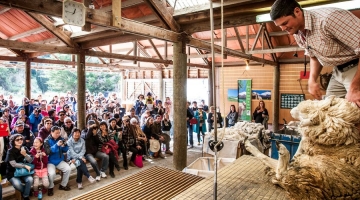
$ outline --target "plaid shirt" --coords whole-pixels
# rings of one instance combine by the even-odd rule
[[[350,12],[345,10],[334,8],[323,8],[309,11],[304,10],[305,28],[305,33],[300,31],[296,34],[293,35],[296,41],[300,47],[305,48],[305,54],[311,57],[316,57],[323,66],[327,66],[334,67],[343,64],[360,57],[360,19],[358,18]]]

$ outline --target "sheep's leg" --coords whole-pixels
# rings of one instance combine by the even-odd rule
[[[283,173],[287,171],[287,169],[289,162],[290,158],[290,154],[286,147],[278,141],[276,141],[276,147],[278,151],[279,155],[279,160],[277,164],[276,173],[276,179],[280,179]]]
[[[244,140],[246,150],[250,152],[253,155],[262,161],[265,165],[269,167],[273,170],[275,171],[277,168],[277,160],[271,158],[265,155],[261,152],[254,146],[250,143],[250,142],[246,137],[245,142]]]

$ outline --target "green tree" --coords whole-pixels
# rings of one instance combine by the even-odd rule
[[[24,69],[10,68],[0,68],[0,88],[2,88],[2,90],[7,91],[13,93],[18,93],[23,90],[25,84],[24,77]]]
[[[47,83],[48,82],[48,78],[45,77],[44,72],[45,71],[36,70],[32,70],[32,76],[35,78],[37,86],[38,86],[42,93],[46,93],[44,92],[48,91],[48,87],[49,87]]]
[[[44,76],[48,79],[46,82],[46,83],[49,87],[49,91],[50,90],[57,92],[63,92],[68,91],[75,92],[77,89],[77,77],[76,73],[73,72],[68,70],[64,70],[58,71],[53,70],[49,72]]]

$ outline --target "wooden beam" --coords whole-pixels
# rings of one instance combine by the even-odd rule
[[[21,33],[8,38],[8,40],[19,40],[17,39],[28,37],[28,36],[40,33],[47,31],[47,29],[43,27],[40,27],[27,31]]]
[[[231,6],[225,10],[224,15],[224,28],[228,28],[233,27],[249,25],[253,24],[257,24],[256,19],[257,15],[269,13],[271,7],[275,0],[264,1],[260,0],[258,3],[253,3],[245,5]],[[186,15],[175,17],[178,23],[186,33],[191,34],[197,32],[207,31],[211,30],[209,20],[209,10],[205,11],[207,12],[195,13],[192,15]],[[313,1],[303,0],[299,0],[300,5],[304,8],[312,6],[323,5],[325,4],[338,2],[347,0],[317,0]],[[220,29],[221,21],[221,12],[214,11],[214,29]]]
[[[82,31],[90,32],[91,30],[91,23],[86,22],[84,26],[82,27]],[[89,6],[92,2],[92,0],[83,0],[84,5],[85,7],[89,7]]]
[[[264,27],[264,32],[266,41],[270,49],[274,49],[271,39],[267,30],[266,24]],[[275,53],[272,53],[271,55],[273,59],[274,62],[277,62],[277,57]]]
[[[175,17],[183,15],[187,15],[191,13],[197,13],[203,11],[207,11],[210,7],[210,3],[206,2],[205,4],[196,5],[194,6],[181,9],[175,10],[173,16]],[[223,5],[225,9],[225,7],[232,6],[249,2],[254,1],[252,0],[226,0],[228,1],[224,1]],[[219,2],[213,2],[213,9],[216,9],[221,7],[221,3]]]
[[[265,25],[261,24],[257,33],[253,44],[251,48],[251,50],[252,52],[255,48],[258,41],[259,37],[263,30],[263,26]],[[252,26],[254,27],[253,24]]]
[[[50,32],[62,41],[67,45],[71,47],[78,47],[78,45],[74,42],[71,39],[62,29],[58,28],[44,16],[43,15],[30,12],[27,12],[27,14],[44,27]]]
[[[139,42],[136,43],[138,43],[137,46],[141,54],[146,57],[151,58],[151,57]],[[156,68],[162,68],[162,65],[156,64],[158,63],[153,63]]]
[[[234,32],[235,30],[236,37],[240,46],[242,52],[245,53],[245,49],[243,45],[243,43],[241,39],[241,37],[237,28],[238,27],[234,27]]]
[[[160,69],[148,67],[143,67],[125,66],[118,64],[106,64],[90,63],[86,63],[86,67],[95,67],[104,68],[115,67],[120,69],[139,70],[152,70],[156,71]],[[76,62],[74,61],[70,61],[54,60],[48,59],[30,58],[32,59],[28,59],[33,63],[38,63],[49,64],[62,65],[69,66],[76,65]],[[0,60],[8,61],[21,62],[26,62],[26,60],[25,58],[9,56],[0,56]]]
[[[291,52],[300,51],[304,51],[304,49],[297,46],[292,46],[290,47],[286,47],[270,49],[258,50],[249,51],[248,54],[259,54],[274,53]]]
[[[151,39],[148,40],[156,53],[159,58],[159,59],[163,60],[163,58],[155,45]]]
[[[167,8],[167,4],[166,0],[144,0],[144,2],[149,4],[155,11],[165,23],[171,30],[175,32],[179,32],[180,31],[180,27],[178,23],[175,20],[172,15],[168,10]]]
[[[44,45],[32,43],[24,42],[20,42],[8,40],[1,40],[0,38],[0,47],[16,49],[21,50],[28,50],[42,52],[55,53],[72,54],[76,54],[78,51],[75,49],[70,47],[54,46]]]
[[[120,59],[129,60],[136,60],[142,62],[163,63],[161,64],[172,64],[172,61],[168,60],[163,60],[150,58],[142,57],[136,57],[134,56],[117,54],[104,52],[96,52],[87,50],[85,53],[89,56],[99,57],[108,58]]]
[[[245,53],[227,48],[224,48],[224,53],[225,53],[229,56],[239,57],[239,58],[251,60],[262,63],[274,66],[278,65],[277,64],[277,63],[272,61],[255,57],[249,54],[245,54]],[[188,44],[188,45],[193,47],[196,48],[196,47],[201,49],[210,50],[211,48],[211,44],[207,42],[202,41],[197,39],[191,38],[189,43]],[[221,47],[218,45],[214,45],[214,51],[217,53],[221,53]]]
[[[122,28],[111,26],[111,14],[105,13],[101,11],[93,9],[86,8],[86,21],[99,26],[107,27],[114,30],[119,30],[139,35],[168,41],[177,42],[179,34],[171,31],[153,26],[147,24],[124,18],[122,18],[121,27]],[[11,0],[11,3],[7,0],[0,0],[0,4],[5,6],[19,9],[30,12],[34,12],[43,14],[51,16],[60,17],[62,16],[62,2],[57,1],[39,0],[26,1],[20,0]]]
[[[143,3],[143,0],[132,0],[123,2],[122,1],[121,8],[126,8],[138,5]],[[111,5],[106,7],[104,7],[97,10],[101,10],[103,12],[110,12],[112,10],[112,6]]]
[[[224,28],[229,28],[247,25],[252,24],[256,24],[256,15],[251,15],[249,16],[244,16],[240,17],[238,16],[224,17],[224,25],[223,23]],[[192,34],[198,32],[208,31],[212,29],[210,29],[210,24],[208,21],[205,21],[197,23],[182,25],[181,26],[184,32],[188,34]],[[214,19],[214,29],[216,30],[221,28],[221,20],[219,19]]]
[[[111,14],[112,14],[111,20],[111,24],[112,26],[121,27],[121,1],[117,0],[112,0],[112,10]]]
[[[116,44],[130,42],[138,40],[140,40],[149,39],[146,37],[136,35],[132,35],[128,34],[124,35],[122,34],[124,33],[118,33],[118,35],[122,35],[121,37],[114,37],[98,39],[98,40],[89,41],[81,43],[81,47],[84,49],[87,49],[95,47],[108,45],[112,44]]]

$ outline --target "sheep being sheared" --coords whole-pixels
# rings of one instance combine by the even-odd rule
[[[279,161],[260,155],[258,151],[247,141],[245,141],[245,146],[254,156],[258,157],[267,165],[275,171],[275,176],[272,181],[284,188],[292,199],[360,199],[360,143],[359,130],[354,126],[360,122],[360,109],[353,103],[348,102],[346,99],[337,98],[331,96],[326,99],[319,101],[313,101],[309,100],[301,102],[298,106],[291,111],[292,116],[301,121],[299,131],[302,137],[298,150],[291,163],[289,165],[289,156],[288,152],[284,152],[285,148],[282,144],[277,145],[279,152]],[[278,161],[278,165],[273,163]]]

